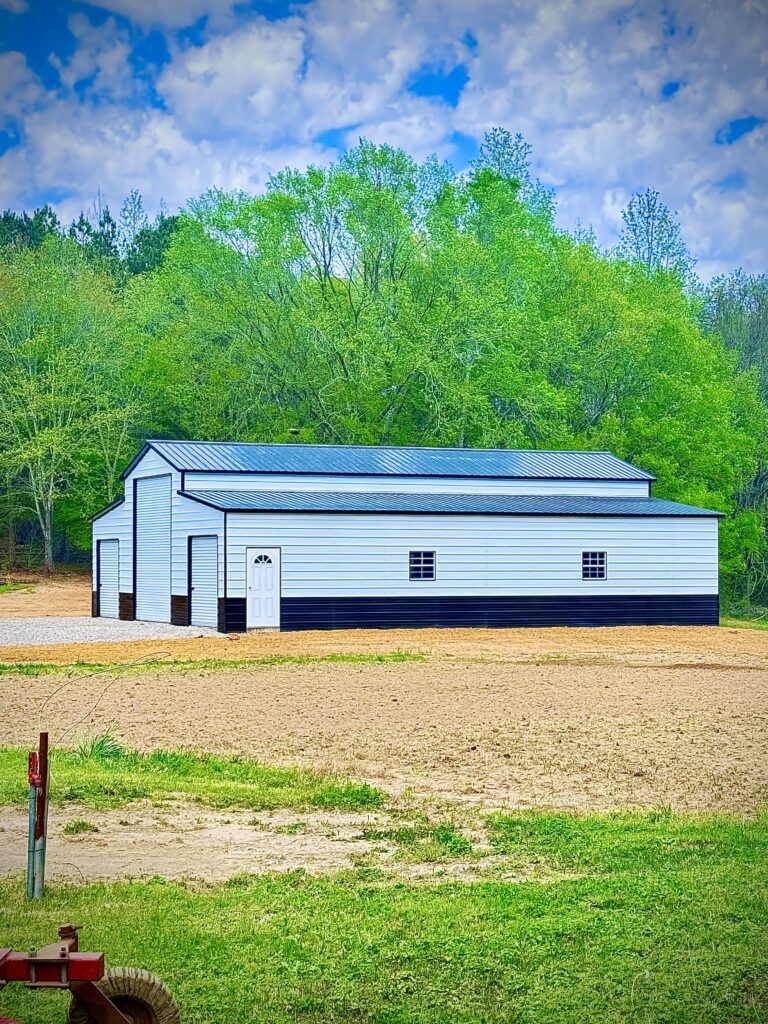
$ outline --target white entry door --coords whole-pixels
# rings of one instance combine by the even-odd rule
[[[280,628],[280,601],[281,585],[280,548],[248,548],[246,552],[247,608],[247,628]]]
[[[218,542],[216,536],[191,536],[189,546],[190,568],[190,625],[217,627],[218,588]]]

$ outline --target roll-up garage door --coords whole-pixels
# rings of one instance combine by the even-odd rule
[[[135,482],[136,546],[135,617],[140,620],[170,622],[171,569],[171,475],[154,477],[140,478]]]
[[[190,621],[192,625],[216,627],[218,618],[217,614],[218,598],[218,556],[216,536],[192,536],[190,540],[191,569],[190,574],[191,589],[190,600]]]
[[[98,587],[99,596],[98,611],[100,616],[118,618],[119,600],[119,542],[115,539],[98,541],[97,559]]]

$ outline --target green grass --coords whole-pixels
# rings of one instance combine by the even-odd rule
[[[361,871],[314,879],[301,874],[235,878],[223,886],[190,888],[162,881],[50,888],[42,903],[27,903],[20,880],[0,882],[0,931],[4,943],[23,950],[53,940],[57,924],[71,920],[84,924],[81,947],[106,951],[108,963],[142,966],[159,974],[177,995],[185,1024],[270,1024],[342,1022],[372,1024],[755,1024],[768,1020],[768,865],[768,820],[659,814],[576,817],[535,813],[491,818],[491,837],[499,856],[509,856],[511,869],[524,858],[540,858],[578,875],[520,883],[498,880],[414,885],[385,880],[374,871]],[[66,997],[9,986],[0,996],[3,1012],[32,1024],[62,1024]]]
[[[472,855],[473,847],[471,842],[452,822],[442,822],[434,823],[426,819],[417,823],[389,828],[369,828],[362,831],[362,837],[370,842],[394,844],[396,848],[396,860],[413,863],[425,862],[430,863],[466,857]]]
[[[178,796],[217,808],[236,807],[260,810],[279,808],[320,808],[355,809],[376,807],[382,803],[383,795],[373,787],[330,775],[297,768],[267,766],[249,759],[164,751],[142,754],[124,750],[117,743],[117,748],[91,756],[64,750],[53,750],[51,757],[51,802],[57,804],[73,802],[96,808],[118,807],[138,798],[156,801]],[[27,800],[26,751],[12,748],[0,748],[0,806],[23,804]]]
[[[66,824],[62,830],[63,835],[74,836],[99,832],[98,827],[91,822],[83,819],[74,819]]]
[[[368,654],[338,654],[297,656],[288,655],[228,660],[224,659],[212,659],[173,661],[160,659],[144,660],[125,664],[76,662],[64,664],[50,663],[0,663],[0,675],[19,675],[33,677],[52,674],[70,673],[85,674],[127,672],[143,672],[156,669],[185,671],[190,670],[207,670],[270,667],[288,665],[308,665],[328,663],[335,664],[383,664],[426,661],[426,654],[395,651],[390,653]]]
[[[692,869],[722,864],[733,858],[745,865],[768,865],[768,812],[762,812],[753,818],[726,817],[715,814],[681,815],[667,809],[649,812],[618,812],[596,816],[528,812],[514,815],[495,814],[487,820],[490,845],[493,852],[504,857],[509,865],[529,868],[534,866],[546,874],[554,873],[595,875],[642,871],[650,873],[674,869]]]
[[[6,583],[0,583],[0,594],[8,593],[18,591],[28,591],[32,589],[32,586],[28,584]]]
[[[768,617],[764,618],[742,618],[734,616],[721,616],[720,623],[720,627],[745,628],[764,630],[768,630]]]

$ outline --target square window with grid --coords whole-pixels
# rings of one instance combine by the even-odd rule
[[[411,551],[409,554],[409,580],[434,580],[436,577],[436,555],[434,551]]]
[[[582,579],[587,580],[603,580],[607,578],[607,553],[603,551],[590,551],[582,553]]]

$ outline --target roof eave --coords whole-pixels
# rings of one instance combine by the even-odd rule
[[[116,499],[96,513],[91,518],[91,523],[95,522],[120,506],[125,503],[125,497],[122,496]]]
[[[690,506],[695,511],[678,513],[662,510],[655,512],[608,511],[604,509],[596,510],[570,511],[512,510],[508,511],[483,509],[477,510],[438,510],[347,508],[342,509],[326,508],[303,508],[289,507],[255,508],[250,506],[222,504],[202,498],[193,492],[179,489],[179,495],[223,513],[260,514],[398,515],[497,516],[562,517],[560,518],[592,516],[598,518],[724,518],[726,514],[712,510],[700,509]],[[660,501],[665,499],[654,499]]]
[[[171,467],[178,472],[185,472],[184,468],[176,464],[165,454],[157,449],[154,440],[147,440],[137,454],[120,475],[120,480],[125,480],[146,455],[148,451],[152,450]]]

